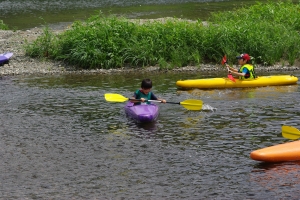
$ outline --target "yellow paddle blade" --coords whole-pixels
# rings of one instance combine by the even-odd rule
[[[118,94],[109,93],[105,94],[105,97],[106,101],[115,102],[124,102],[129,100],[129,98],[127,98],[119,94]]]
[[[286,125],[282,126],[282,136],[288,139],[296,140],[297,139],[300,137],[300,132],[297,128],[290,126],[284,126]]]
[[[186,100],[182,102],[180,102],[180,106],[181,105],[187,109],[190,110],[201,110],[203,105],[203,102],[200,100],[199,100],[190,99]]]

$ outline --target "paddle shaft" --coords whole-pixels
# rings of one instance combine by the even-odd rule
[[[165,102],[167,103],[181,105],[188,110],[201,110],[202,108],[203,102],[200,100],[190,99],[188,99],[181,102]],[[143,101],[141,99],[127,98],[119,94],[108,93],[104,95],[106,100],[108,101],[117,102],[124,102],[129,100],[133,102],[139,102]],[[144,100],[144,102],[154,102],[165,103],[160,100]]]
[[[173,104],[177,104],[181,105],[181,104],[186,105],[195,106],[193,105],[198,106],[200,105],[196,105],[192,103],[191,103],[177,102],[167,102],[165,103]],[[158,102],[163,103],[161,101],[157,100],[148,100],[146,101],[153,102]]]
[[[187,99],[189,100],[185,100],[182,102],[165,102],[167,103],[181,105],[187,109],[190,110],[201,110],[202,108],[202,104],[204,103],[200,100],[199,100]],[[159,100],[146,100],[147,103],[147,101],[150,102],[158,102],[163,103]],[[140,99],[128,99],[131,100],[136,100],[140,101]]]
[[[147,101],[150,102],[154,102],[163,103],[159,100],[145,100],[147,103]],[[180,106],[180,102],[167,102],[165,103],[175,104],[179,104]],[[142,101],[140,99],[130,99],[128,100],[133,100]]]
[[[221,62],[223,66],[225,63],[226,68],[227,66],[228,74],[228,78],[234,82],[236,82],[233,76],[232,75],[231,71],[230,73],[229,65],[227,63],[227,58],[225,54],[223,58],[222,57],[222,62]]]
[[[230,70],[226,62],[227,71],[228,69],[228,74],[231,74]]]

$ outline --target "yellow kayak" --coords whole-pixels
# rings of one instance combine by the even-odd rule
[[[214,78],[200,79],[180,80],[176,82],[176,86],[183,88],[198,88],[203,89],[224,88],[241,88],[254,87],[273,86],[288,85],[297,84],[298,78],[292,75],[275,75],[273,76],[264,76],[258,77],[254,79],[248,80],[244,80],[236,79],[235,77],[235,82],[231,80],[228,78]]]

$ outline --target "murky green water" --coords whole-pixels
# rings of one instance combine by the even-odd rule
[[[26,29],[46,24],[51,24],[63,22],[71,22],[88,18],[91,15],[97,14],[100,10],[105,14],[113,14],[122,15],[131,18],[138,18],[145,19],[167,17],[173,17],[205,20],[209,17],[211,12],[230,10],[243,6],[249,6],[254,4],[258,1],[254,0],[241,1],[239,0],[220,1],[198,0],[162,0],[158,1],[154,0],[140,1],[105,0],[100,1],[96,0],[62,0],[58,1],[42,0],[2,0],[0,3],[0,18],[12,29]],[[262,0],[259,2],[267,2],[267,0]]]
[[[281,136],[281,126],[285,124],[300,128],[299,85],[238,89],[208,90],[178,90],[175,85],[176,80],[190,78],[215,77],[219,74],[169,73],[110,75],[79,75],[36,77],[5,77],[0,80],[0,147],[1,165],[0,169],[1,187],[1,198],[6,199],[183,199],[299,199],[300,189],[300,162],[292,162],[272,164],[265,164],[249,159],[250,152],[256,149],[289,141]],[[104,93],[117,93],[130,98],[135,89],[140,87],[141,78],[150,77],[154,83],[153,92],[169,101],[180,102],[186,99],[201,99],[204,103],[204,111],[188,111],[180,105],[166,104],[159,104],[161,109],[159,119],[153,124],[137,124],[126,117],[123,108],[126,103],[115,103],[105,102]],[[300,73],[293,73],[299,77]]]

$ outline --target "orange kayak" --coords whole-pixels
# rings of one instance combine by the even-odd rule
[[[269,162],[276,162],[291,161],[295,161],[300,160],[300,139],[299,141],[295,141],[282,144],[275,145],[273,146],[260,149],[251,152],[250,157],[254,160]]]

